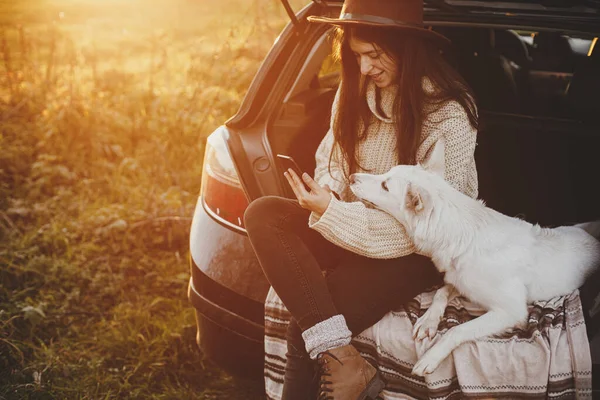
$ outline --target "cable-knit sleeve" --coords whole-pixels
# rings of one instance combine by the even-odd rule
[[[320,186],[328,185],[331,189],[340,195],[346,186],[344,179],[343,169],[341,159],[341,154],[338,147],[335,146],[335,142],[333,130],[334,118],[336,114],[339,100],[339,88],[333,100],[330,127],[317,149],[315,156],[316,165],[314,179]]]
[[[366,207],[361,201],[349,202],[341,201],[332,196],[329,206],[321,216],[311,212],[309,226],[322,234],[326,239],[345,249],[370,258],[388,259],[406,256],[416,251],[414,245],[401,224],[387,213],[379,210]],[[476,136],[476,130],[472,128],[464,110],[459,105],[460,111],[454,105],[446,105],[427,118],[433,124],[424,124],[422,135],[432,144],[442,136],[446,139],[445,154],[445,178],[452,186],[464,192],[471,192],[473,185],[470,181],[471,168],[474,168],[474,152]],[[325,137],[317,153],[317,171],[327,171],[327,165],[333,144],[333,134],[329,132],[330,138]],[[335,190],[328,181],[332,177],[324,173],[315,175],[320,184],[327,183]],[[332,164],[332,172],[336,171],[341,174],[341,167]],[[425,147],[425,155],[430,146],[420,146],[420,149]],[[346,189],[343,182],[337,189]],[[475,183],[475,194],[465,193],[476,197],[476,181]],[[325,166],[319,165],[325,160]]]
[[[387,259],[398,258],[416,252],[414,245],[401,224],[387,213],[376,209],[368,208],[361,202],[343,202],[332,196],[329,206],[321,216],[311,213],[309,221],[309,226],[319,232],[329,241],[345,249],[369,258]]]
[[[472,198],[476,198],[478,194],[478,183],[474,157],[477,135],[477,130],[471,126],[470,121],[464,108],[457,101],[449,101],[440,108],[429,115],[423,126],[423,131],[425,139],[419,149],[421,154],[416,155],[421,163],[440,137],[444,137],[445,141],[445,180],[456,189]]]

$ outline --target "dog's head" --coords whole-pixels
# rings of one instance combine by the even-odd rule
[[[433,210],[434,196],[438,196],[438,188],[448,184],[444,181],[444,142],[441,138],[434,146],[425,162],[419,165],[400,165],[394,167],[384,174],[378,175],[359,173],[350,176],[350,187],[354,194],[364,202],[389,213],[408,229],[415,226],[415,222],[421,219],[428,219]]]

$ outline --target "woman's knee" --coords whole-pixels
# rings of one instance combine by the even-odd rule
[[[286,198],[277,196],[263,196],[251,202],[244,213],[244,223],[247,230],[250,231],[260,227],[271,226],[280,222],[281,218],[288,214],[291,206],[292,206],[292,201]]]

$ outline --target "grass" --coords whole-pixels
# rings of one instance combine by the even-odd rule
[[[208,0],[0,0],[0,399],[262,399],[256,384],[230,377],[204,358],[195,344],[195,317],[185,295],[188,281],[188,231],[200,183],[204,138],[234,113],[263,57],[288,19],[279,1]]]

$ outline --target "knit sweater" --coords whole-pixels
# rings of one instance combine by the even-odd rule
[[[317,149],[314,179],[321,185],[326,184],[341,196],[339,200],[332,196],[328,207],[322,215],[312,212],[309,219],[309,227],[321,233],[329,241],[345,249],[370,258],[389,259],[409,255],[417,250],[401,224],[386,212],[368,207],[357,199],[350,189],[343,172],[347,167],[339,148],[335,143],[333,131],[331,127]],[[439,138],[445,137],[445,178],[453,187],[471,197],[476,199],[478,192],[478,185],[474,154],[476,142],[476,130],[471,126],[465,111],[457,101],[448,101],[437,110],[428,114],[423,124],[420,143],[416,156],[417,162],[422,162]],[[393,85],[380,90],[380,108],[385,115],[380,113],[376,104],[376,85],[371,81],[367,87],[367,103],[374,117],[368,127],[366,138],[358,144],[356,149],[360,165],[371,173],[378,174],[385,173],[398,163],[396,148],[396,126],[393,120],[387,117],[393,115],[393,104],[397,91],[397,86]],[[339,101],[339,90],[333,102],[331,125],[336,114]],[[425,90],[434,90],[430,82],[426,79],[423,86]],[[329,160],[333,150],[333,157],[329,171]]]

